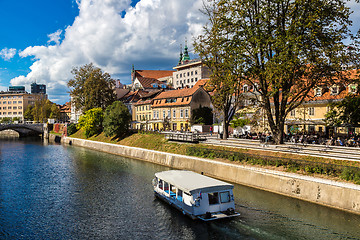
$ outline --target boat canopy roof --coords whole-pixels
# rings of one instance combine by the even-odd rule
[[[204,193],[209,192],[214,192],[226,190],[233,189],[233,185],[222,181],[205,176],[191,171],[179,170],[169,170],[171,171],[166,171],[155,173],[156,177],[165,181],[171,184],[184,191],[192,194],[200,191]]]

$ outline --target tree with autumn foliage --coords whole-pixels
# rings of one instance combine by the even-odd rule
[[[359,37],[352,35],[348,28],[353,24],[349,19],[351,13],[344,0],[221,0],[211,0],[204,4],[204,12],[210,20],[204,28],[204,33],[195,40],[195,48],[205,63],[213,72],[210,81],[210,85],[215,86],[214,107],[223,106],[225,122],[238,105],[240,87],[246,84],[252,88],[250,92],[257,101],[258,106],[263,109],[274,139],[277,144],[283,143],[284,128],[286,116],[305,101],[316,87],[329,86],[336,84],[345,84],[350,81],[354,81],[359,77],[352,71],[344,71],[344,67],[358,68],[360,56],[359,51]],[[224,112],[230,108],[229,115]]]
[[[84,112],[90,109],[99,107],[105,110],[107,106],[111,105],[115,101],[116,97],[114,92],[115,80],[111,78],[110,74],[104,72],[99,68],[90,63],[77,68],[73,68],[72,73],[74,75],[73,79],[69,80],[68,85],[70,89],[70,93],[71,97],[76,109]]]

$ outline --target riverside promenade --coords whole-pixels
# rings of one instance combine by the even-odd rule
[[[62,142],[64,143],[123,156],[174,168],[190,170],[228,181],[260,189],[295,198],[351,212],[356,214],[360,214],[360,186],[355,184],[341,182],[308,176],[243,165],[230,162],[226,162],[168,153],[145,149],[114,144],[93,141],[67,137],[63,137]]]

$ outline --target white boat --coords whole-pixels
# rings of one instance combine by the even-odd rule
[[[191,171],[179,170],[172,170],[155,173],[153,183],[155,196],[163,200],[181,211],[192,218],[207,221],[232,217],[241,215],[235,211],[235,206],[233,192],[233,185],[225,182],[202,175]]]

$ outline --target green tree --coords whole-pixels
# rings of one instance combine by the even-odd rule
[[[55,116],[61,112],[55,110],[53,110],[57,112],[54,114],[52,109],[54,108],[54,104],[57,109],[56,104],[52,103],[50,100],[46,99],[42,99],[37,101],[36,101],[34,105],[31,110],[31,112],[34,121],[45,122],[50,118],[56,118]],[[27,114],[30,115],[30,113]]]
[[[272,1],[254,0],[214,0],[204,4],[204,13],[209,17],[209,22],[204,28],[204,34],[197,39],[195,45],[198,52],[206,65],[214,72],[210,81],[214,79],[219,82],[215,92],[220,88],[220,92],[214,96],[215,108],[221,101],[225,105],[232,105],[232,109],[236,109],[239,84],[246,84],[252,88],[251,92],[259,105],[264,111],[275,141],[278,144],[283,143],[283,138],[285,119],[289,112],[302,104],[309,95],[310,91],[319,86],[329,86],[351,80],[350,71],[343,71],[344,66],[359,67],[359,51],[358,36],[353,36],[349,30],[352,23],[349,19],[350,11],[344,0],[276,0]],[[230,89],[225,98],[220,93],[223,89]],[[354,40],[351,44],[345,44],[348,39]],[[224,112],[224,119],[228,118]]]
[[[103,111],[101,108],[94,108],[87,111],[82,115],[80,116],[79,121],[76,129],[80,129],[84,130],[86,138],[93,136],[93,135],[101,133],[102,129],[102,125],[104,116]]]
[[[327,126],[336,127],[338,127],[342,125],[359,126],[360,120],[360,96],[358,95],[353,94],[349,94],[342,100],[338,102],[333,102],[328,105],[329,109],[325,116],[325,122]]]
[[[77,68],[73,68],[72,73],[74,75],[73,79],[69,80],[68,85],[70,89],[70,94],[73,99],[73,103],[75,104],[75,108],[78,110],[86,111],[90,109],[99,107],[105,110],[107,106],[108,106],[114,102],[116,98],[114,91],[115,82],[108,73],[104,72],[99,68],[95,67],[92,63]]]
[[[243,127],[250,124],[252,122],[249,119],[245,118],[242,116],[238,116],[238,117],[233,119],[230,123],[230,126],[235,129],[235,128],[240,127],[242,128]]]
[[[131,120],[131,115],[128,109],[122,102],[116,101],[114,103],[106,108],[104,116],[104,121],[103,123],[105,136],[113,136],[117,138],[121,137],[122,136],[128,132]]]
[[[193,126],[193,124],[197,124],[212,125],[213,123],[213,116],[212,109],[208,107],[204,107],[200,106],[201,107],[192,110],[192,112],[190,122]]]
[[[49,117],[49,118],[56,119],[58,119],[56,120],[60,119],[60,110],[58,106],[54,103],[51,106],[50,110],[51,110]]]
[[[28,121],[32,121],[34,120],[33,111],[33,107],[32,105],[28,105],[24,113],[24,119]]]

